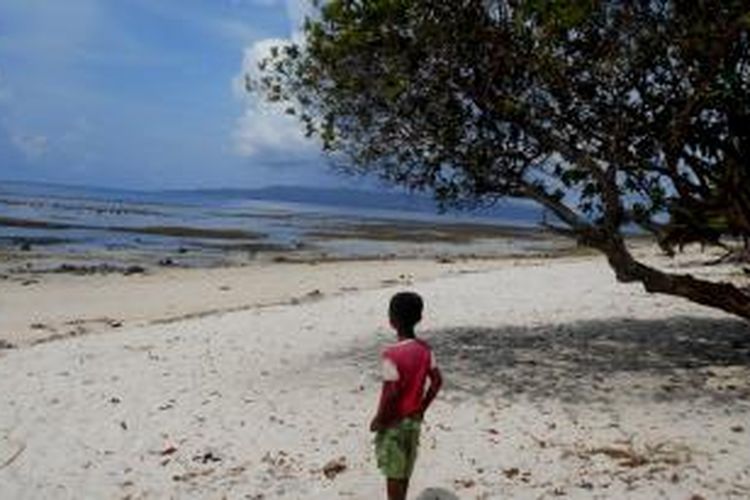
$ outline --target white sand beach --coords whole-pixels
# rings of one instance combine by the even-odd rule
[[[149,267],[146,272],[128,275],[121,272],[84,274],[62,273],[12,272],[4,275],[6,279],[0,281],[0,339],[19,346],[88,334],[107,333],[119,328],[177,321],[184,319],[234,311],[297,303],[369,289],[399,285],[403,286],[448,275],[494,269],[505,265],[502,259],[477,259],[443,260],[431,259],[352,260],[318,261],[314,259],[288,262],[263,261],[243,266],[205,268]]]
[[[135,277],[118,297],[111,282],[98,293],[92,283],[127,279],[121,276],[91,277],[77,289],[73,277],[61,277],[66,299],[44,289],[9,292],[18,283],[3,283],[3,335],[18,348],[0,350],[0,499],[183,499],[383,499],[383,482],[373,462],[368,423],[378,398],[378,352],[392,337],[384,312],[391,293],[407,288],[421,293],[427,306],[420,332],[432,343],[447,384],[427,416],[410,499],[429,488],[444,488],[462,499],[612,498],[621,499],[681,499],[750,498],[750,327],[743,321],[675,298],[648,296],[639,286],[617,284],[605,261],[597,256],[549,260],[533,259],[442,264],[411,261],[302,265],[274,264],[258,270],[196,270],[194,278],[175,279],[172,296],[148,286],[149,276]],[[9,325],[27,325],[30,310],[64,337],[34,345]],[[122,324],[90,329],[97,334],[65,336],[64,322],[103,313]],[[720,274],[729,270],[717,267],[700,272]]]

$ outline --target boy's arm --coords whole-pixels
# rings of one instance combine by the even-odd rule
[[[421,413],[424,414],[435,398],[439,391],[442,385],[442,376],[439,368],[436,366],[427,373],[430,381],[429,387],[422,401],[422,406]]]
[[[392,381],[384,381],[382,387],[380,400],[377,412],[370,425],[370,431],[375,432],[380,430],[393,420],[396,413],[396,403],[398,399],[398,395],[399,391],[397,383]]]

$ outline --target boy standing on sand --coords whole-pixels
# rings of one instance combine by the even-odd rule
[[[389,322],[398,335],[398,342],[387,347],[383,353],[383,383],[378,410],[370,425],[371,431],[376,432],[375,448],[378,467],[386,477],[388,500],[405,500],[411,475],[417,454],[421,422],[425,412],[436,396],[442,384],[442,378],[429,346],[426,342],[415,337],[414,327],[422,319],[423,301],[418,294],[411,292],[401,292],[392,297],[389,307]],[[431,382],[425,393],[427,379]]]

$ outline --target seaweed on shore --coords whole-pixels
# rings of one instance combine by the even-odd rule
[[[174,237],[235,240],[239,239],[243,240],[263,238],[263,234],[239,229],[211,228],[206,228],[182,226],[147,226],[143,227],[112,227],[106,228],[112,231]]]
[[[24,219],[0,216],[0,226],[39,229],[71,229],[77,227],[72,225],[31,219]]]
[[[336,239],[359,239],[379,241],[402,241],[416,243],[432,243],[437,242],[466,244],[478,239],[513,238],[536,239],[543,239],[551,236],[540,228],[531,228],[473,223],[469,224],[461,223],[441,224],[406,221],[383,221],[372,223],[362,223],[333,228],[323,228],[308,232],[307,237],[325,240]]]
[[[77,225],[31,219],[24,219],[0,216],[0,226],[35,229],[64,230],[76,229],[106,231],[161,236],[206,239],[243,240],[264,238],[263,234],[242,229],[224,228],[213,228],[182,226],[146,226],[140,227]]]

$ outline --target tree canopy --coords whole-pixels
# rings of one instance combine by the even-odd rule
[[[344,170],[377,175],[392,183],[432,192],[442,204],[466,207],[490,203],[507,196],[531,198],[556,215],[556,228],[603,252],[621,282],[641,282],[648,291],[672,294],[750,318],[750,296],[731,284],[707,282],[687,275],[667,274],[634,259],[622,236],[623,227],[633,223],[652,233],[666,252],[686,241],[720,243],[725,236],[750,236],[750,2],[729,0],[649,0],[645,1],[545,0],[330,0],[318,6],[318,16],[305,22],[304,43],[279,46],[260,64],[259,75],[248,79],[248,88],[299,117],[308,134],[316,136]]]

